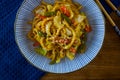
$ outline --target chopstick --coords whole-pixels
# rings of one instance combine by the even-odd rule
[[[114,10],[119,17],[120,17],[120,12],[114,5],[110,0],[105,0],[108,5]]]
[[[118,36],[120,37],[120,31],[118,27],[117,27],[115,23],[109,15],[102,5],[99,0],[95,0],[97,4],[98,4],[100,8],[107,18],[113,27]]]

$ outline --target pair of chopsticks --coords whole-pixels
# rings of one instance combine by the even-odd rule
[[[107,12],[102,5],[99,0],[95,0],[98,5],[107,18],[111,24],[114,28],[115,31],[120,38],[120,31],[118,27],[117,27],[115,23]],[[110,0],[105,0],[116,13],[120,16],[120,13],[118,9],[114,6]]]
[[[120,11],[114,6],[110,0],[105,0],[108,4],[116,13],[120,18]]]

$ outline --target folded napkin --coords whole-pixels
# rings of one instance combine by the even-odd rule
[[[0,0],[0,80],[39,80],[41,76],[42,77],[45,73],[46,72],[41,71],[34,67],[26,61],[26,60],[21,54],[15,42],[14,31],[14,23],[16,15],[16,13],[21,4],[23,0]],[[105,0],[101,0],[102,4],[105,6],[106,10],[110,13],[112,11],[104,1]],[[120,0],[111,0],[116,6],[120,5]]]
[[[26,61],[26,60],[21,54],[16,44],[14,34],[14,23],[16,15],[16,13],[21,4],[23,0],[0,0],[0,80],[40,80],[40,76],[41,77],[43,76],[45,72],[41,71],[38,69],[34,67]]]

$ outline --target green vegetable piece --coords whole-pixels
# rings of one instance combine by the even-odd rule
[[[47,35],[44,33],[39,31],[38,33],[41,37],[45,37]]]
[[[63,17],[71,26],[71,19],[70,21],[69,17],[65,16],[67,15],[61,14],[62,19]]]
[[[55,13],[57,12],[47,12],[46,11],[45,16],[49,17],[57,14]]]
[[[74,53],[69,52],[65,55],[71,60],[73,60],[75,56]]]
[[[56,63],[60,63],[61,59],[59,57],[56,61]]]
[[[56,60],[54,60],[49,63],[51,65],[56,64]]]
[[[85,13],[83,12],[79,13],[84,16],[85,16]]]
[[[85,43],[81,45],[78,47],[78,48],[77,52],[80,53],[84,53],[86,49],[86,47]]]
[[[56,60],[57,62],[57,58],[59,55],[59,53],[56,53],[55,59],[50,62],[49,64],[52,65],[57,63]]]
[[[38,48],[36,48],[34,49],[36,53],[40,54],[44,56],[47,54],[47,50],[44,49],[40,47]]]
[[[87,38],[87,34],[84,30],[83,33],[84,31],[83,36],[81,39],[81,41],[82,39],[81,44],[78,48],[77,52],[80,53],[78,52],[83,53],[84,53],[86,49],[86,44]]]

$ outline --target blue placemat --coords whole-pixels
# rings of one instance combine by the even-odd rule
[[[14,33],[14,24],[16,13],[21,4],[23,0],[0,0],[0,80],[38,80],[43,76],[45,72],[43,72],[34,67],[27,62],[26,60],[21,54],[15,42]],[[105,0],[101,0],[102,3],[106,9],[109,13],[112,11],[104,1]],[[120,0],[110,0],[117,6],[119,6],[120,4]]]
[[[21,54],[16,44],[14,34],[14,23],[16,15],[16,13],[21,4],[23,0],[0,0],[0,80],[40,80],[40,77],[44,75],[45,72],[41,71],[29,64],[26,60]]]
[[[100,1],[105,9],[106,9],[109,14],[113,11],[109,5],[104,1],[106,0],[100,0]],[[110,0],[116,7],[120,6],[120,0]]]

